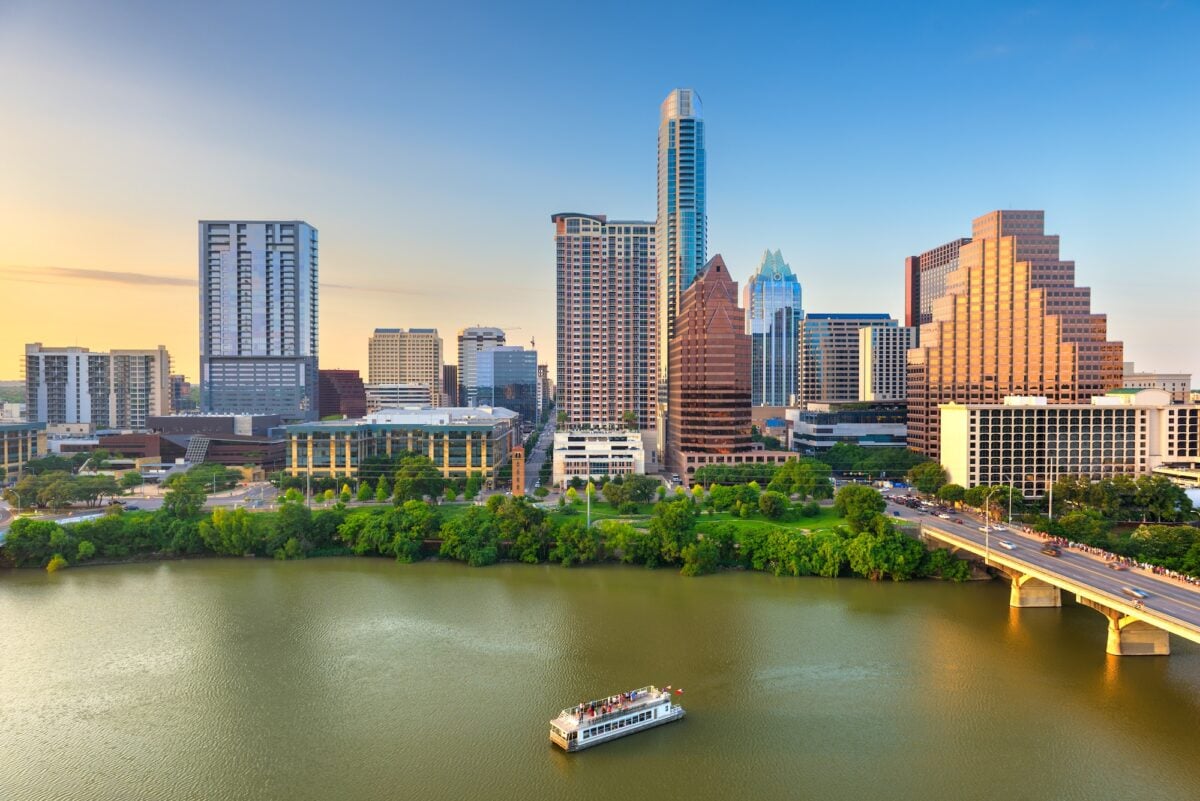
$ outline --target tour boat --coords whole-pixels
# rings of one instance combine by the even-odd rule
[[[568,752],[574,752],[652,727],[682,719],[685,714],[684,708],[672,703],[671,686],[661,689],[652,685],[608,698],[582,703],[577,706],[562,710],[558,717],[550,722],[549,740]]]

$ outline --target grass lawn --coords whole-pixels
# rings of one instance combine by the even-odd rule
[[[783,519],[771,520],[759,514],[746,519],[735,516],[729,512],[723,512],[710,515],[706,513],[699,517],[697,530],[701,532],[714,525],[728,523],[735,526],[740,530],[774,529],[778,528],[797,529],[805,529],[813,533],[832,529],[845,522],[832,506],[822,506],[818,517],[799,517],[793,512]]]

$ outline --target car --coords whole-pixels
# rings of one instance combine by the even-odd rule
[[[998,543],[999,547],[1003,548],[1007,550],[1011,551],[1015,550],[1016,546],[1013,542],[1006,540],[1000,540]]]
[[[1061,549],[1057,546],[1049,543],[1042,546],[1041,551],[1043,554],[1054,557],[1061,557]]]
[[[936,517],[943,519],[949,520],[950,519],[950,515],[946,513],[942,512],[943,513],[937,513]]]
[[[125,511],[140,511],[141,507],[135,504],[125,504]]]
[[[960,518],[954,518],[953,521],[956,524],[962,525],[965,522]]]
[[[1008,530],[1005,526],[999,525],[992,525],[990,529],[994,532],[1005,532]]]
[[[1121,588],[1122,593],[1128,596],[1139,600],[1143,600],[1149,597],[1149,594],[1140,589],[1126,586]]]
[[[1120,562],[1114,561],[1110,561],[1105,564],[1110,569],[1116,571],[1125,571],[1129,569],[1127,565]]]

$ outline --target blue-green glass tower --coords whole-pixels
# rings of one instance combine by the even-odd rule
[[[707,261],[706,168],[705,132],[699,95],[693,89],[674,89],[661,104],[658,145],[656,256],[659,290],[659,354],[660,380],[658,430],[659,454],[663,453],[666,426],[667,376],[671,368],[668,357],[675,319],[683,293]]]
[[[798,356],[800,323],[803,318],[801,285],[789,266],[782,258],[781,251],[764,252],[760,268],[747,282],[744,289],[744,306],[746,317],[746,333],[751,334],[751,396],[753,406],[788,406],[797,392]]]

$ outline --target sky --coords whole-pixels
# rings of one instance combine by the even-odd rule
[[[651,3],[191,3],[0,1],[0,379],[19,378],[25,342],[109,349],[167,345],[179,373],[198,374],[197,220],[304,218],[321,231],[321,367],[366,369],[367,339],[374,327],[437,327],[452,362],[456,330],[478,324],[505,327],[513,344],[535,339],[542,361],[554,364],[555,288],[552,212],[571,211],[653,220],[659,103],[676,86],[695,88],[703,99],[708,151],[709,254],[721,253],[739,282],[755,271],[764,249],[780,249],[802,282],[806,311],[903,313],[903,258],[970,232],[972,218],[996,208],[1045,209],[1047,232],[1061,234],[1063,257],[1077,261],[1077,283],[1093,287],[1093,311],[1108,314],[1109,334],[1143,370],[1200,372],[1196,319],[1200,269],[1200,2]]]

